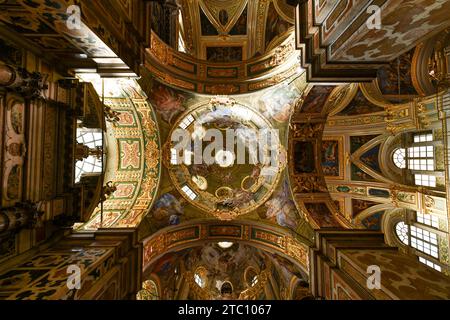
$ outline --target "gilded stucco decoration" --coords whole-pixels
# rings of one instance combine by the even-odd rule
[[[107,152],[106,157],[106,165],[104,181],[110,186],[111,191],[109,196],[105,197],[103,206],[99,205],[94,211],[89,221],[77,227],[86,230],[101,228],[126,227],[137,227],[153,203],[158,186],[160,171],[160,154],[158,129],[152,107],[148,104],[146,96],[134,80],[111,80],[105,80],[105,105],[115,111],[118,118],[115,122],[107,122],[106,137]],[[101,94],[102,90],[102,83],[100,79],[96,80],[86,79],[94,82],[94,86]]]

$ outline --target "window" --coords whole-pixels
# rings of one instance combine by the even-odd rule
[[[194,280],[197,285],[202,288],[205,286],[205,282],[199,274],[195,273],[194,276]]]
[[[405,161],[406,154],[406,150],[401,148],[394,151],[393,158],[394,163],[398,168],[402,169],[406,168],[406,159]]]
[[[434,233],[415,226],[411,226],[411,246],[416,249],[429,255],[435,258],[439,258],[438,247],[437,234]]]
[[[75,166],[75,183],[79,182],[81,178],[82,175],[86,173],[98,173],[102,172],[102,164],[101,159],[99,159],[93,156],[90,156],[87,158],[77,162]]]
[[[94,156],[91,155],[86,158],[82,160],[76,162],[75,167],[75,178],[74,180],[77,184],[81,179],[82,175],[86,173],[98,173],[102,172],[102,160]],[[94,149],[98,147],[102,147],[103,136],[101,132],[93,132],[92,130],[84,129],[77,129],[77,142],[84,145],[88,146],[90,149]]]
[[[418,134],[414,135],[414,143],[427,142],[429,142],[433,141],[433,135],[430,133],[424,133],[422,134]]]
[[[194,281],[199,287],[204,288],[206,287],[207,281],[207,276],[208,272],[206,268],[202,266],[198,266],[200,267],[197,267],[194,273]]]
[[[258,282],[258,276],[256,275],[252,278],[251,283],[251,285],[252,287],[256,285]]]
[[[439,228],[439,220],[436,216],[431,214],[427,214],[417,213],[417,222],[430,226],[434,228]]]
[[[409,169],[415,170],[428,171],[434,171],[434,146],[421,146],[417,147],[408,148],[408,165]]]
[[[195,194],[189,186],[186,185],[181,188],[184,193],[192,200],[195,200],[197,198],[197,194]]]
[[[409,225],[401,221],[395,225],[395,232],[400,241],[406,245],[409,245],[413,248],[431,257],[427,259],[416,253],[420,262],[440,272],[441,272],[441,267],[439,264],[439,245],[438,236],[436,233],[424,229],[415,225]],[[432,215],[416,213],[417,222],[438,228],[438,218]],[[435,259],[437,263],[433,262],[431,256]]]
[[[422,257],[419,257],[419,261],[424,264],[440,272],[442,272],[441,266],[430,261],[429,260]]]
[[[77,132],[77,142],[87,146],[92,149],[94,149],[97,147],[101,147],[102,145],[103,136],[101,132],[94,132],[90,130],[82,129],[78,129]]]
[[[435,176],[420,174],[415,174],[415,184],[421,186],[436,187],[436,178]]]
[[[408,232],[409,234],[408,226],[404,222],[398,222],[395,228],[396,232],[396,233],[398,237],[404,244],[409,245]]]

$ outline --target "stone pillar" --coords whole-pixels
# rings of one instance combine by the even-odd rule
[[[365,299],[388,300],[435,299],[450,299],[450,279],[445,275],[426,266],[418,261],[415,257],[401,253],[396,247],[390,247],[385,244],[383,234],[378,232],[353,230],[348,231],[322,230],[316,232],[315,247],[310,249],[310,282],[312,294],[318,299],[337,300],[356,300]],[[380,286],[376,286],[376,278],[379,273]]]
[[[16,232],[25,227],[32,227],[36,222],[40,214],[37,210],[36,206],[31,203],[18,203],[13,207],[0,209],[0,236],[10,232]]]

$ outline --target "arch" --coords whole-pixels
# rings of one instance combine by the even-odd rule
[[[406,149],[404,148],[398,148],[393,152],[392,157],[392,159],[395,165],[400,169],[405,169],[406,167]]]
[[[409,235],[408,237],[409,231],[408,225],[406,225],[403,221],[399,221],[401,222],[396,223],[395,228],[395,232],[397,237],[400,241],[406,245],[409,245],[409,239],[408,241]]]
[[[154,201],[161,174],[161,158],[159,130],[155,115],[151,105],[147,101],[147,97],[135,80],[113,79],[104,79],[89,79],[96,90],[100,95],[104,84],[105,104],[118,114],[118,119],[113,122],[106,122],[106,132],[104,136],[108,147],[104,177],[104,184],[111,188],[103,204],[103,208],[121,208],[112,210],[105,210],[101,214],[101,208],[96,207],[86,222],[80,225],[76,225],[76,229],[87,230],[94,230],[100,228],[129,227],[137,227],[145,214],[147,213]],[[120,203],[126,201],[130,204],[124,208]]]
[[[372,206],[363,211],[356,216],[354,222],[355,226],[362,229],[366,229],[366,227],[362,225],[363,220],[378,212],[392,209],[394,208],[392,204],[393,203],[382,203],[384,204],[380,204]]]
[[[258,278],[259,272],[252,266],[248,266],[244,272],[244,281],[249,288],[254,286],[258,282]]]
[[[385,236],[386,243],[391,246],[398,247],[401,251],[406,252],[408,251],[408,247],[405,243],[401,242],[399,238],[396,235],[394,231],[398,223],[406,221],[406,209],[398,208],[394,208],[396,209],[387,210],[384,215],[382,219],[382,231]]]
[[[192,221],[175,226],[162,229],[149,237],[143,240],[144,251],[143,266],[144,275],[149,266],[165,254],[196,246],[200,246],[206,243],[225,241],[236,242],[250,245],[270,253],[275,253],[291,262],[299,268],[304,274],[309,274],[309,246],[311,245],[307,239],[296,237],[291,233],[282,228],[257,222],[234,220],[225,222],[208,219],[210,220]]]

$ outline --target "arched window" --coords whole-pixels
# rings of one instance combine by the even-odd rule
[[[438,271],[441,271],[441,267],[439,264],[439,244],[438,233],[431,231],[434,229],[439,229],[439,218],[430,214],[416,213],[416,223],[409,225],[402,221],[395,225],[395,232],[399,240],[406,245],[416,250],[416,253],[420,262]]]
[[[418,133],[413,136],[414,145],[408,148],[407,161],[407,165],[408,169],[416,171],[414,174],[414,178],[415,184],[419,186],[432,187],[436,187],[436,176],[429,174],[435,170],[434,146],[429,143],[433,141],[433,134],[429,132],[424,133]]]
[[[78,129],[77,132],[77,142],[87,146],[92,149],[94,149],[97,147],[101,147],[103,138],[102,132],[97,132],[87,129]]]
[[[251,283],[251,285],[252,287],[256,285],[257,284],[259,280],[257,275],[256,275],[252,278]]]
[[[396,148],[392,154],[392,160],[395,166],[401,169],[406,169],[410,170],[412,180],[416,186],[421,186],[433,188],[437,187],[437,177],[439,174],[435,173],[436,169],[435,150],[435,144],[433,141],[433,132],[420,132],[413,135],[406,140],[411,141],[406,148]]]
[[[204,288],[206,287],[207,274],[208,272],[206,268],[201,266],[195,270],[194,277],[194,281],[199,287]]]
[[[252,267],[248,267],[245,272],[244,275],[245,280],[248,286],[251,287],[255,286],[258,282],[259,281],[259,277],[257,271]]]
[[[205,286],[205,282],[204,281],[200,275],[196,273],[195,275],[194,273],[194,280],[198,286],[199,286],[203,288]]]
[[[401,169],[407,168],[406,167],[406,150],[402,148],[396,149],[393,155],[393,161],[396,166]]]
[[[396,230],[396,234],[400,240],[402,242],[407,245],[409,245],[409,229],[407,225],[403,222],[398,222],[395,228]]]

